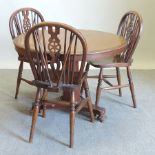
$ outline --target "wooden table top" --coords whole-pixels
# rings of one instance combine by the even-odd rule
[[[97,59],[109,56],[113,56],[118,54],[123,51],[126,46],[126,40],[122,37],[115,34],[110,33],[106,32],[99,31],[93,30],[80,30],[81,34],[82,33],[86,40],[88,48],[87,59],[88,60],[94,60],[94,58]],[[25,36],[23,33],[13,40],[13,41],[16,49],[20,57],[20,55],[24,55],[25,49],[24,42]],[[79,53],[80,55],[80,52]]]

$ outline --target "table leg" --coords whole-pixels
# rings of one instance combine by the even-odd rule
[[[105,110],[106,112],[105,108],[100,107],[94,104],[93,105],[93,111],[96,118],[101,122],[103,122],[105,114]],[[91,99],[90,95],[88,83],[87,78],[85,81],[84,79],[84,84],[82,86],[84,87],[82,89],[86,90],[85,91],[85,95],[86,97],[90,97]],[[88,111],[88,108],[86,107],[82,110]],[[92,103],[92,100],[91,101]]]

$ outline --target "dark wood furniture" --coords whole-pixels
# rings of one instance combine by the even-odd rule
[[[22,34],[24,34],[33,26],[39,23],[44,21],[44,19],[40,12],[33,8],[21,8],[12,13],[12,14],[9,21],[9,26],[12,39],[16,38],[17,37]],[[30,84],[31,84],[31,81],[27,80],[22,77],[23,67],[24,62],[28,62],[24,54],[19,54],[18,57],[19,62],[20,60],[20,65],[19,65],[17,81],[16,89],[15,98],[17,98],[19,91],[19,89],[21,81],[22,80]]]
[[[52,22],[44,22],[35,26],[28,31],[25,38],[25,47],[28,61],[30,62],[31,69],[33,73],[34,77],[33,85],[37,87],[37,90],[35,102],[33,110],[31,131],[29,141],[32,142],[35,126],[38,115],[39,109],[43,107],[43,115],[45,115],[47,105],[55,108],[68,108],[70,112],[70,147],[73,147],[74,135],[75,114],[77,114],[84,106],[88,107],[90,113],[91,121],[93,121],[94,117],[92,103],[87,89],[85,89],[86,96],[81,96],[80,92],[82,85],[85,85],[85,88],[87,88],[86,77],[87,79],[87,72],[85,72],[85,67],[87,52],[87,46],[86,42],[84,38],[80,32],[74,28],[68,25],[60,23]],[[46,95],[51,92],[63,93],[63,95],[58,98],[58,100],[50,100]],[[81,51],[80,61],[81,63],[76,68],[77,58],[77,51],[79,50]],[[32,44],[34,45],[32,49]]]
[[[119,54],[106,60],[104,59],[101,61],[90,61],[88,65],[91,65],[95,67],[100,69],[99,75],[95,76],[89,76],[89,78],[98,78],[98,83],[96,91],[96,100],[95,104],[98,106],[101,93],[101,89],[108,90],[115,89],[119,89],[119,95],[122,96],[121,88],[129,86],[130,88],[133,103],[133,107],[136,108],[136,101],[134,91],[134,86],[131,74],[130,67],[133,61],[132,56],[135,50],[140,37],[140,34],[142,30],[142,19],[140,15],[137,12],[131,11],[129,12],[128,12],[123,16],[121,20],[118,28],[117,35],[124,37],[127,41],[127,45],[126,49]],[[120,69],[121,67],[125,67],[127,70],[127,75],[129,83],[129,84],[122,85],[121,82]],[[104,68],[116,68],[116,76],[110,75],[105,75],[103,71]],[[118,85],[113,85],[107,78],[117,78]],[[107,87],[103,87],[102,85],[102,81],[103,81],[110,86]]]
[[[80,30],[86,40],[88,49],[86,60],[88,61],[96,59],[105,59],[110,56],[114,56],[118,54],[123,51],[123,50],[126,46],[126,41],[123,37],[115,35],[115,34],[99,31],[93,30]],[[25,34],[21,34],[13,40],[15,47],[15,48],[19,55],[25,55],[25,47],[24,42],[25,38]],[[105,113],[105,109],[95,105],[93,105],[93,111],[97,119],[98,119],[101,121],[103,121],[104,115]],[[82,54],[80,50],[80,46],[79,48],[77,44],[77,49],[76,58],[77,62],[76,63],[77,65],[81,58]],[[31,47],[34,52],[35,52],[33,43],[31,43]],[[60,38],[64,36],[64,34],[60,34]],[[48,35],[47,31],[44,35]],[[88,87],[87,89],[89,89]],[[31,41],[31,38],[30,39]]]

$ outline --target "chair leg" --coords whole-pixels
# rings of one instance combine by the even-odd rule
[[[16,88],[15,99],[17,99],[19,91],[19,89],[21,81],[22,74],[23,68],[23,61],[20,61],[20,63],[18,73],[17,81]]]
[[[42,117],[45,118],[46,118],[46,108],[47,110],[46,105],[43,105]]]
[[[47,100],[48,96],[48,92],[45,88],[43,91],[43,95],[42,100]],[[46,105],[44,103],[43,106],[42,117],[45,118],[46,116]]]
[[[84,90],[86,95],[86,81],[84,79],[84,83],[83,81],[80,92],[80,93],[82,97],[83,93]],[[87,74],[88,77],[89,66],[90,67],[89,63],[87,63],[85,71]],[[88,83],[87,81],[87,85],[88,87]]]
[[[131,71],[129,67],[127,67],[127,74],[129,82],[130,89],[133,103],[133,107],[136,108],[136,102],[134,90],[134,86],[132,78]]]
[[[100,96],[101,96],[102,82],[103,68],[100,68],[100,71],[98,79],[98,83],[96,91],[96,98],[95,105],[98,106],[99,104]]]
[[[116,72],[118,85],[121,85],[121,81],[120,68],[118,67],[116,67]],[[120,87],[119,90],[119,96],[122,96],[122,91]]]
[[[75,119],[75,110],[74,97],[74,92],[72,95],[71,101],[71,105],[70,118],[70,148],[73,148],[74,140],[74,133]]]
[[[40,90],[38,87],[36,95],[35,104],[33,110],[32,121],[30,133],[29,140],[30,144],[32,142],[35,128],[35,126],[37,119],[39,111],[39,108],[40,104],[39,106],[40,102]]]
[[[81,96],[83,95],[84,88],[84,84],[82,84],[80,92]]]

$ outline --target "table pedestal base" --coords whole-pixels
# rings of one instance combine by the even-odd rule
[[[93,111],[95,118],[101,122],[103,122],[104,121],[106,109],[102,107],[97,106],[93,104]],[[60,107],[58,108],[62,107],[60,106],[56,107],[58,106],[54,104],[51,104],[47,106],[46,105],[46,109],[51,109]],[[81,112],[89,112],[89,111],[88,107],[83,107],[81,110]],[[41,112],[43,110],[43,106],[41,104],[39,111]],[[33,109],[34,104],[33,102],[32,109]]]

